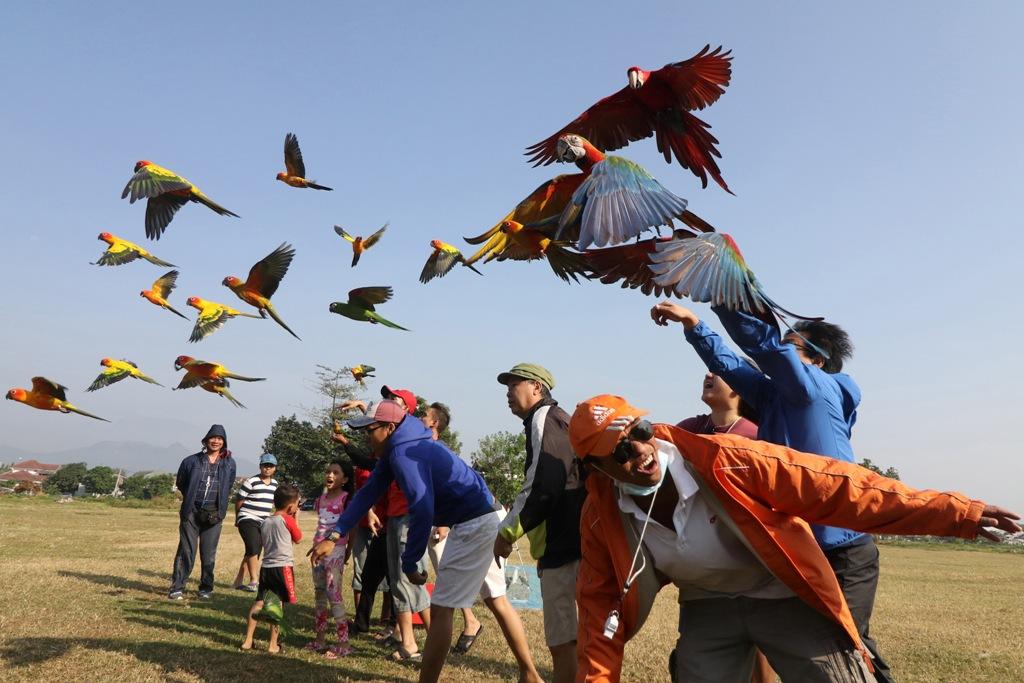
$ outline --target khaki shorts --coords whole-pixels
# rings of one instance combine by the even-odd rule
[[[472,607],[478,594],[485,599],[505,596],[505,579],[503,570],[499,568],[494,559],[493,550],[494,541],[501,523],[501,514],[494,512],[452,526],[439,564],[432,603],[442,607],[459,608]]]
[[[543,608],[545,639],[549,648],[570,643],[577,640],[578,615],[575,599],[577,574],[579,569],[579,559],[560,567],[537,570],[540,580]]]

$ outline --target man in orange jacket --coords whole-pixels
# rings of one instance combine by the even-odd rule
[[[672,426],[639,420],[646,413],[617,396],[599,395],[578,405],[570,421],[570,440],[576,455],[595,470],[587,479],[588,495],[581,518],[581,564],[577,584],[579,681],[619,681],[624,643],[641,628],[662,581],[676,583],[684,604],[683,625],[687,633],[677,657],[677,681],[748,681],[755,647],[760,648],[783,681],[871,682],[869,659],[837,581],[809,526],[813,523],[839,526],[869,533],[924,534],[999,540],[986,526],[1015,533],[1017,514],[959,494],[917,490],[855,465],[733,435],[694,435]]]

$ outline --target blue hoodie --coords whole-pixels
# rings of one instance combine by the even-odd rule
[[[413,572],[424,555],[432,526],[453,526],[493,511],[493,496],[479,474],[441,443],[432,439],[432,434],[418,419],[407,416],[398,426],[386,443],[387,451],[378,461],[369,478],[337,521],[335,528],[341,534],[347,534],[386,491],[392,480],[396,481],[408,500],[408,512],[411,516],[405,551],[402,556],[402,572]]]
[[[761,320],[746,314],[713,307],[728,334],[738,346],[761,367],[759,372],[728,348],[720,337],[702,322],[684,334],[712,373],[718,375],[758,412],[758,438],[808,453],[821,455],[856,463],[850,439],[861,394],[854,380],[844,373],[828,374],[818,367],[802,362],[794,346],[781,341],[778,331]],[[849,544],[864,535],[850,530],[814,525],[813,532],[823,551]]]

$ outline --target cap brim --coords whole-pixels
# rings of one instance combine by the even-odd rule
[[[502,372],[497,377],[497,382],[503,385],[507,385],[510,379],[522,380],[529,379],[527,378],[513,373],[507,372]]]
[[[353,429],[362,429],[378,421],[372,416],[367,415],[347,421],[348,426]]]
[[[390,397],[395,395],[392,389],[388,385],[383,385],[380,392],[382,397],[389,400]]]
[[[605,457],[611,454],[615,448],[623,432],[619,430],[606,430],[600,433],[594,443],[588,450],[587,455],[592,455],[596,457]],[[629,411],[623,411],[631,414],[631,420],[635,420],[649,414],[649,411],[630,407]]]

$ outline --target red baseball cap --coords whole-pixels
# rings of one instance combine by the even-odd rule
[[[409,389],[392,389],[386,385],[381,388],[381,394],[383,398],[388,399],[395,397],[401,398],[405,404],[406,410],[410,415],[414,414],[417,406],[417,398]]]
[[[625,399],[619,396],[605,394],[590,398],[578,404],[570,420],[569,427],[569,436],[571,445],[577,456],[581,458],[591,455],[600,457],[609,455],[614,449],[619,440],[624,429],[640,416],[647,415],[648,411],[631,406]]]
[[[397,402],[390,400],[384,400],[379,402],[374,406],[370,406],[365,415],[351,420],[347,421],[348,426],[353,429],[360,429],[379,422],[400,423],[407,414]]]

